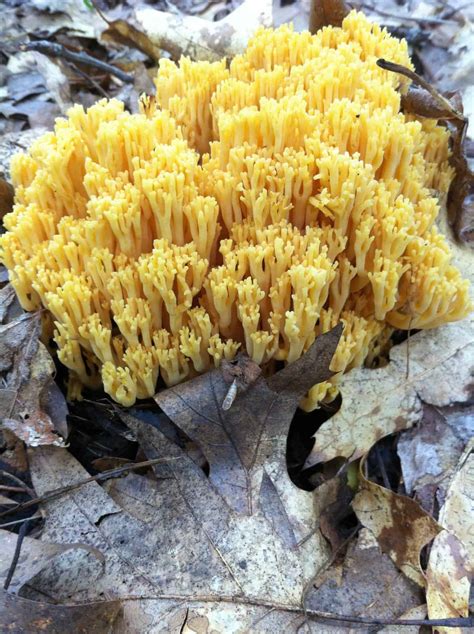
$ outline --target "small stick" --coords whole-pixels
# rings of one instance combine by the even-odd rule
[[[29,517],[17,520],[16,520],[2,524],[0,524],[0,529],[2,529],[19,524],[26,522],[28,522],[31,520],[37,519],[41,519],[42,516],[40,512],[38,512],[33,515]]]
[[[68,65],[72,70],[74,72],[88,81],[92,84],[96,90],[106,98],[110,100],[110,96],[104,88],[94,79],[88,74],[79,68],[75,63],[66,61]]]
[[[8,472],[4,470],[0,470],[0,477],[6,478],[9,479],[18,484],[18,487],[27,492],[30,496],[34,496],[35,493],[33,489],[29,487],[19,478]]]
[[[62,58],[77,64],[87,65],[98,69],[115,76],[125,83],[133,83],[134,78],[130,75],[112,65],[95,58],[83,52],[79,53],[74,52],[57,43],[49,42],[41,39],[40,41],[30,42],[22,46],[23,50],[39,52],[50,57]]]
[[[20,555],[21,548],[24,537],[25,537],[27,528],[28,528],[29,518],[22,524],[19,531],[14,554],[12,560],[9,570],[4,583],[4,590],[7,590],[12,580]]]
[[[427,91],[447,112],[451,113],[453,117],[463,122],[466,122],[466,117],[455,109],[452,105],[449,100],[442,95],[428,82],[422,77],[407,67],[389,61],[384,59],[377,59],[377,65],[383,69],[400,74],[412,80],[415,84],[419,85]]]
[[[338,621],[349,623],[378,626],[387,626],[391,625],[404,626],[419,626],[423,625],[445,627],[474,627],[474,617],[461,617],[426,619],[416,619],[376,618],[345,615],[325,612],[309,608],[305,609],[299,605],[278,603],[267,600],[248,598],[238,595],[193,595],[192,600],[198,602],[229,602],[237,604],[258,606],[304,615],[311,619],[316,619],[326,621]],[[121,597],[121,601],[155,601],[159,599],[164,600],[189,601],[189,597],[177,594],[165,593],[152,596],[129,596]]]
[[[377,6],[371,6],[365,3],[361,3],[359,6],[375,12],[382,16],[392,18],[401,21],[401,22],[408,21],[424,24],[442,25],[445,24],[456,24],[457,21],[448,19],[452,16],[445,18],[439,18],[427,16],[426,17],[418,16],[412,16],[404,14],[399,15],[377,8]],[[355,3],[349,3],[352,5]]]
[[[25,502],[19,504],[0,513],[0,517],[2,517],[44,502],[49,501],[91,482],[96,482],[120,475],[138,469],[178,459],[179,458],[159,458],[136,463],[132,463],[113,469],[103,472],[67,486],[52,490],[39,497],[34,498]]]
[[[0,491],[5,491],[19,493],[17,492],[22,492],[22,494],[25,490],[25,488],[23,487],[19,487],[4,485],[0,485]]]

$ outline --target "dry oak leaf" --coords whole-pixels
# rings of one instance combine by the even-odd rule
[[[0,626],[3,632],[38,634],[66,634],[71,632],[93,634],[113,634],[113,625],[121,608],[120,601],[103,601],[89,604],[75,605],[58,605],[26,599],[0,591]]]
[[[420,564],[420,553],[423,547],[436,537],[442,530],[441,526],[412,499],[395,493],[376,484],[365,478],[362,473],[362,462],[361,460],[360,483],[361,489],[355,497],[352,506],[361,524],[370,530],[376,538],[382,551],[388,555],[399,569],[410,579],[423,588],[425,585],[425,577]]]
[[[449,487],[446,500],[440,512],[439,522],[446,530],[436,537],[432,546],[427,571],[427,595],[428,613],[430,618],[467,617],[469,613],[469,603],[470,585],[474,568],[474,533],[473,529],[474,511],[474,439],[469,444],[460,460],[458,467]],[[454,632],[451,628],[439,628],[438,632]]]
[[[362,615],[376,619],[391,619],[402,618],[406,611],[419,606],[422,601],[421,591],[419,587],[400,573],[386,554],[382,553],[373,535],[368,529],[362,528],[357,537],[349,546],[343,563],[340,578],[333,578],[336,566],[332,566],[323,577],[326,577],[322,583],[317,579],[318,589],[311,594],[307,602],[307,607],[345,615]],[[426,614],[422,614],[420,618],[424,618]]]
[[[51,444],[63,447],[64,441],[55,431],[55,426],[44,405],[54,399],[55,404],[65,412],[64,398],[54,385],[53,378],[55,371],[54,363],[45,347],[39,340],[41,332],[41,319],[39,313],[22,315],[13,321],[0,326],[0,372],[2,376],[2,385],[0,389],[0,419],[2,427],[11,431],[29,446],[37,446],[41,444]],[[6,294],[2,292],[2,298],[9,299]]]
[[[103,601],[94,604],[80,605],[57,605],[40,601],[34,601],[18,596],[24,585],[31,580],[59,556],[67,551],[80,549],[88,551],[101,558],[101,554],[93,548],[79,544],[58,544],[48,543],[27,537],[22,544],[20,556],[7,592],[3,588],[0,592],[0,632],[46,632],[54,634],[63,634],[67,632],[85,632],[92,634],[105,634],[111,631],[111,627],[121,608],[119,601]],[[2,585],[8,573],[15,551],[17,535],[0,529],[0,581]]]
[[[104,574],[94,580],[83,600],[94,600],[101,591],[122,599],[126,633],[152,631],[180,632],[189,614],[209,620],[209,632],[295,632],[309,618],[303,607],[310,581],[329,559],[329,549],[318,528],[324,486],[315,493],[298,490],[288,478],[285,455],[288,428],[302,394],[313,384],[330,376],[329,364],[340,336],[341,327],[319,338],[305,356],[269,379],[259,378],[239,394],[228,412],[220,409],[229,386],[219,369],[163,392],[157,398],[176,424],[199,444],[210,465],[209,476],[177,445],[157,414],[154,427],[125,410],[120,415],[133,431],[146,455],[164,460],[154,468],[155,479],[134,473],[108,484],[110,495],[94,481],[58,500],[47,501],[44,538],[53,541],[83,541],[99,548],[105,557]],[[29,451],[32,478],[37,494],[83,479],[87,473],[65,449],[42,447]],[[36,590],[50,593],[55,577],[44,578]],[[306,629],[311,632],[321,631],[315,622]]]

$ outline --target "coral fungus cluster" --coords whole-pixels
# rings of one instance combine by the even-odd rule
[[[70,389],[101,386],[118,402],[127,405],[154,394],[160,376],[166,385],[173,385],[233,357],[240,349],[271,370],[272,360],[291,362],[303,354],[316,338],[342,320],[345,329],[331,367],[338,374],[360,365],[380,347],[393,328],[430,328],[463,317],[469,310],[467,283],[450,263],[450,250],[434,224],[439,208],[437,194],[446,192],[454,173],[449,165],[448,131],[435,120],[419,120],[400,112],[400,94],[405,80],[376,66],[379,56],[410,67],[406,46],[353,11],[340,28],[326,27],[315,35],[294,33],[290,27],[258,31],[242,56],[216,63],[162,60],[156,83],[157,99],[143,98],[140,114],[128,114],[120,102],[103,100],[85,111],[77,105],[26,153],[15,156],[11,169],[16,191],[16,207],[5,219],[6,234],[0,239],[1,255],[24,309],[46,308],[53,321],[59,360],[70,369]],[[308,410],[335,396],[335,382],[313,387],[302,405]]]

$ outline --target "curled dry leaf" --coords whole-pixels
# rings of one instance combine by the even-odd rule
[[[104,601],[90,604],[76,605],[62,605],[33,601],[16,596],[10,595],[4,591],[0,591],[0,624],[3,632],[28,632],[28,634],[42,634],[46,631],[51,634],[62,634],[66,632],[87,632],[87,634],[108,634],[113,631],[112,627],[121,609],[120,601]]]
[[[430,554],[427,572],[427,593],[428,613],[430,618],[466,617],[469,613],[469,605],[470,583],[474,569],[474,536],[472,528],[474,513],[474,505],[472,495],[474,488],[474,442],[471,442],[462,456],[448,492],[446,501],[440,512],[439,521],[446,530],[435,538]],[[452,629],[442,628],[438,632],[452,632]]]
[[[27,582],[34,578],[41,570],[50,565],[52,561],[60,555],[72,549],[79,549],[88,551],[100,560],[104,558],[99,551],[84,544],[70,544],[50,543],[25,536],[21,549],[21,556],[15,569],[13,577],[8,589],[10,593],[17,594]],[[15,551],[18,536],[8,531],[0,529],[0,582],[2,586],[8,574]]]
[[[325,26],[341,26],[343,20],[350,11],[344,0],[311,0],[309,20],[309,31],[312,33],[316,33],[317,31]]]
[[[100,38],[106,41],[110,41],[120,45],[125,45],[139,50],[149,57],[153,61],[158,62],[161,56],[160,48],[155,46],[145,33],[131,24],[130,17],[126,20],[123,19],[109,20],[99,8],[94,5],[97,12],[103,20],[107,23],[108,27],[101,33]]]
[[[382,551],[388,555],[399,569],[410,579],[423,588],[425,584],[425,577],[420,564],[420,553],[423,547],[431,541],[443,528],[413,500],[407,497],[399,495],[372,482],[364,477],[361,470],[361,489],[353,501],[353,508],[360,522],[374,534]]]
[[[243,51],[249,39],[259,26],[270,26],[272,22],[272,0],[261,0],[257,2],[253,0],[247,0],[225,18],[217,22],[211,22],[198,17],[182,15],[159,11],[148,7],[144,8],[138,8],[135,13],[135,19],[140,29],[149,39],[154,46],[167,51],[177,60],[182,55],[190,56],[194,60],[204,60],[215,61],[225,57],[231,57]]]
[[[8,213],[12,210],[14,194],[13,196],[13,187],[6,181],[0,177],[0,221],[4,215]]]
[[[51,444],[62,446],[64,441],[56,432],[51,418],[44,410],[44,403],[55,404],[54,408],[62,407],[65,413],[64,397],[53,387],[54,363],[45,347],[39,340],[41,329],[41,319],[39,314],[25,314],[6,324],[0,325],[0,371],[3,377],[2,386],[0,390],[0,419],[3,427],[9,430],[31,447],[43,444]],[[2,294],[6,302],[8,296]]]
[[[103,601],[99,603],[84,605],[62,605],[28,600],[17,595],[23,586],[54,561],[59,556],[67,551],[80,549],[88,551],[101,558],[101,554],[96,549],[80,544],[57,544],[44,542],[26,537],[22,544],[20,556],[7,592],[0,590],[0,631],[5,632],[50,632],[55,633],[84,631],[93,634],[104,634],[109,631],[121,608],[120,601]],[[16,549],[17,535],[0,529],[0,581],[2,585],[7,576]]]

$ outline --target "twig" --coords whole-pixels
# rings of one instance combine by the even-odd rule
[[[466,121],[466,117],[454,108],[448,99],[442,95],[428,82],[422,77],[407,67],[389,61],[384,59],[377,59],[377,65],[383,69],[400,74],[412,80],[416,84],[425,89],[442,107],[445,110],[452,115],[452,117],[464,122]]]
[[[24,487],[12,486],[4,485],[0,485],[0,491],[5,491],[18,493],[19,492],[24,492],[25,490],[25,488]]]
[[[470,0],[470,1],[458,7],[454,7],[448,10],[442,15],[442,19],[447,20],[448,20],[454,16],[455,14],[460,12],[467,8],[471,7],[472,3],[472,0]],[[460,17],[464,19],[465,19],[464,16],[458,16]]]
[[[0,518],[13,513],[47,501],[49,501],[91,482],[97,482],[126,473],[134,470],[161,463],[180,459],[178,458],[159,458],[136,463],[131,463],[114,469],[108,470],[67,486],[52,490],[39,497],[21,503],[0,513]]]
[[[0,477],[6,478],[9,479],[18,484],[19,488],[23,489],[22,490],[27,492],[30,496],[34,496],[35,494],[34,490],[26,485],[21,479],[14,475],[4,470],[0,470]]]
[[[4,583],[4,590],[7,590],[12,580],[19,559],[22,543],[25,536],[28,526],[29,518],[21,526],[19,531],[14,553],[10,567]]]
[[[62,58],[77,64],[81,64],[93,67],[115,76],[125,83],[133,83],[134,79],[132,76],[109,64],[93,57],[84,52],[78,53],[72,51],[57,43],[50,42],[43,40],[32,42],[27,43],[22,46],[23,50],[39,52],[50,57]]]
[[[30,520],[41,519],[42,515],[38,512],[33,515],[29,517],[16,520],[2,524],[0,524],[0,529],[4,529],[8,527],[20,524],[25,522],[29,522]]]
[[[376,5],[373,6],[366,3],[360,3],[359,6],[373,11],[382,16],[392,18],[402,22],[409,21],[421,23],[437,25],[450,24],[457,24],[457,21],[443,18],[439,18],[427,16],[426,17],[403,14],[396,14],[379,9]]]
[[[121,597],[120,601],[149,601],[163,600],[174,601],[185,601],[188,606],[191,601],[198,603],[203,602],[229,603],[265,607],[292,613],[299,613],[312,619],[319,619],[325,621],[336,621],[366,625],[381,626],[399,625],[409,627],[426,625],[436,627],[474,627],[474,617],[460,617],[440,619],[380,619],[365,617],[341,615],[309,609],[304,610],[299,606],[295,605],[281,604],[249,597],[238,596],[223,596],[203,595],[187,596],[171,594],[161,594],[153,596],[131,596]]]
[[[73,72],[77,73],[77,74],[91,83],[94,88],[106,98],[110,100],[110,96],[104,88],[93,78],[89,74],[82,70],[74,63],[66,60],[67,65],[71,68]]]

